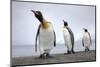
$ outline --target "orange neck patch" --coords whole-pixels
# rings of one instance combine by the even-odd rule
[[[41,25],[42,29],[47,29],[49,26],[50,25],[46,22],[43,22]]]

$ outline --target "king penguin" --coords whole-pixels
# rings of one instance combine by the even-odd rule
[[[39,11],[30,10],[34,13],[34,14],[37,19],[39,20],[40,24],[37,31],[35,42],[35,51],[37,51],[37,39],[39,43],[40,54],[40,58],[46,58],[50,57],[50,52],[53,48],[54,47],[56,46],[56,36],[52,23],[44,19],[44,18],[41,12]]]
[[[90,43],[91,45],[91,38],[90,34],[87,29],[83,28],[84,30],[84,32],[82,42],[84,48],[85,46],[85,52],[88,51],[89,51]]]
[[[67,53],[64,54],[66,54],[69,53],[67,54],[75,53],[74,50],[74,37],[73,33],[69,27],[68,28],[68,23],[67,22],[63,20],[64,24],[63,33],[64,37],[65,45],[67,49]]]

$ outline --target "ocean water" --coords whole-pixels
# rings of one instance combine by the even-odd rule
[[[30,45],[26,44],[28,45],[12,45],[12,57],[19,57],[32,56],[39,56],[40,53],[39,50],[36,52],[35,51],[34,45]],[[67,50],[67,49],[64,44],[57,44],[57,46],[56,47],[52,49],[50,53],[53,54],[65,53]],[[82,51],[84,51],[84,47],[82,46],[82,42],[79,40],[75,42],[75,44],[74,48],[75,52]],[[95,40],[92,40],[92,43],[90,47],[90,50],[95,50]]]

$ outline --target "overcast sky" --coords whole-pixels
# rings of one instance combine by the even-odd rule
[[[36,34],[37,29],[39,24],[40,24],[38,20],[34,17],[34,14],[29,10],[37,10],[41,11],[43,15],[46,20],[51,22],[52,23],[56,34],[57,42],[58,43],[64,43],[63,34],[62,29],[63,31],[63,24],[62,20],[64,20],[68,22],[69,26],[73,32],[74,33],[75,41],[80,40],[78,39],[82,38],[83,34],[83,28],[87,28],[90,33],[92,37],[92,39],[94,39],[95,33],[95,7],[93,6],[85,6],[69,5],[53,4],[40,3],[24,2],[12,2],[12,45],[34,45]]]

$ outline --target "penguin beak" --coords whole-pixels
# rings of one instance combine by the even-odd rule
[[[36,13],[36,11],[32,10],[31,10],[35,15]]]
[[[65,21],[63,19],[63,21],[65,25]]]
[[[35,15],[39,15],[35,10],[31,10]]]
[[[65,23],[64,19],[63,22]]]

